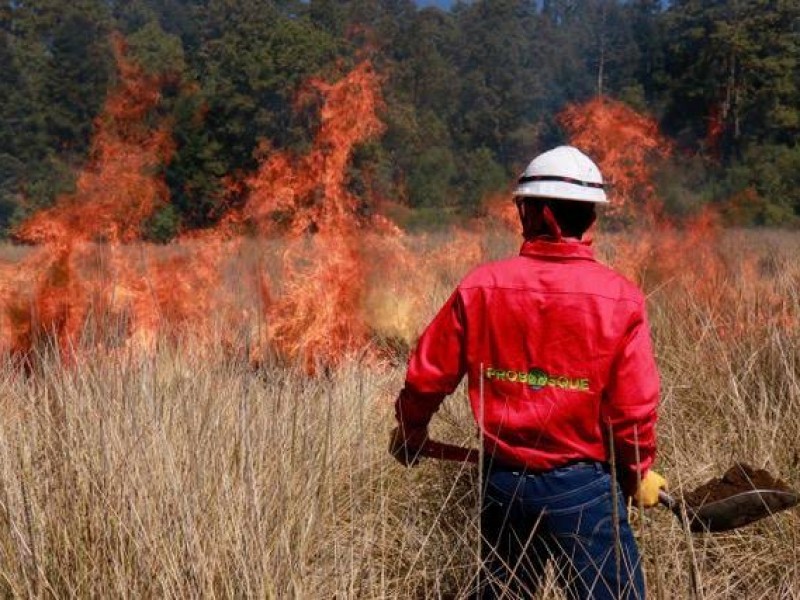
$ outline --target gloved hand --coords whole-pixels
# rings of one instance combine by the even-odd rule
[[[659,490],[668,488],[667,480],[661,475],[653,470],[649,470],[639,484],[633,498],[635,504],[647,508],[653,507],[659,503]]]
[[[389,452],[396,460],[405,466],[414,466],[419,462],[418,451],[422,446],[428,437],[427,427],[412,429],[401,425],[393,429],[390,437]]]

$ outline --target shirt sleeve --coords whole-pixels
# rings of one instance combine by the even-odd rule
[[[425,427],[438,409],[445,397],[453,392],[465,374],[466,368],[465,333],[465,318],[463,302],[457,290],[448,300],[423,333],[409,360],[405,385],[394,404],[397,421],[405,428],[413,429]]]
[[[621,476],[623,488],[629,493],[633,493],[639,478],[644,476],[655,460],[656,448],[656,438],[655,429],[660,391],[660,382],[653,351],[648,321],[643,303],[634,313],[612,364],[609,381],[604,394],[601,410],[602,421],[613,440],[616,463]]]

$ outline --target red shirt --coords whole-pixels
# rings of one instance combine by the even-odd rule
[[[537,470],[551,469],[575,460],[608,461],[607,443],[608,423],[612,427],[616,458],[630,487],[638,470],[642,477],[654,461],[656,412],[659,395],[659,378],[653,354],[643,295],[637,287],[612,270],[595,261],[591,247],[576,241],[553,242],[534,240],[525,242],[518,257],[482,265],[467,275],[425,331],[409,361],[405,386],[396,402],[397,419],[408,428],[425,427],[447,394],[452,393],[466,373],[472,412],[483,431],[485,451],[508,465]]]

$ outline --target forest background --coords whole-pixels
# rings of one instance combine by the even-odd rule
[[[455,4],[450,11],[418,6],[409,0],[75,0],[3,1],[0,12],[0,233],[9,236],[15,224],[74,188],[76,171],[87,161],[90,138],[107,93],[117,78],[111,33],[121,32],[135,61],[164,80],[156,118],[170,120],[177,150],[162,168],[172,198],[150,218],[146,233],[153,241],[167,241],[183,231],[212,226],[227,209],[241,201],[238,184],[270,152],[307,150],[316,131],[319,105],[302,87],[311,75],[334,80],[368,57],[382,78],[384,135],[360,146],[350,167],[348,184],[370,212],[379,204],[404,227],[430,228],[482,214],[486,195],[504,190],[533,155],[565,140],[556,116],[566,107],[601,94],[654,118],[676,147],[656,184],[668,212],[684,216],[712,203],[731,224],[796,226],[800,221],[800,4],[792,1],[490,0]]]

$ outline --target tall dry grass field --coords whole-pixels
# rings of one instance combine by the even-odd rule
[[[0,590],[5,597],[66,597],[451,598],[464,597],[476,565],[478,476],[473,466],[427,461],[412,470],[400,467],[386,453],[387,435],[392,426],[392,400],[403,382],[405,353],[397,347],[378,362],[358,354],[314,376],[275,360],[258,366],[186,343],[162,343],[154,356],[86,350],[78,364],[67,366],[43,346],[33,372],[25,373],[8,362],[0,367]],[[781,232],[727,232],[714,247],[696,240],[674,247],[636,247],[626,256],[619,248],[633,243],[629,236],[600,238],[599,253],[640,280],[649,296],[651,324],[663,381],[659,465],[677,494],[721,473],[736,459],[766,468],[800,488],[800,238]],[[788,511],[742,529],[724,534],[688,534],[669,511],[654,509],[633,518],[646,566],[648,591],[653,598],[800,598],[800,510]],[[435,438],[475,445],[475,432],[462,390],[447,401],[432,427]],[[435,278],[417,327],[435,311],[466,266],[454,261]],[[511,253],[516,242],[481,239],[485,257]],[[551,578],[540,598],[561,598]],[[668,257],[682,259],[667,269]]]

